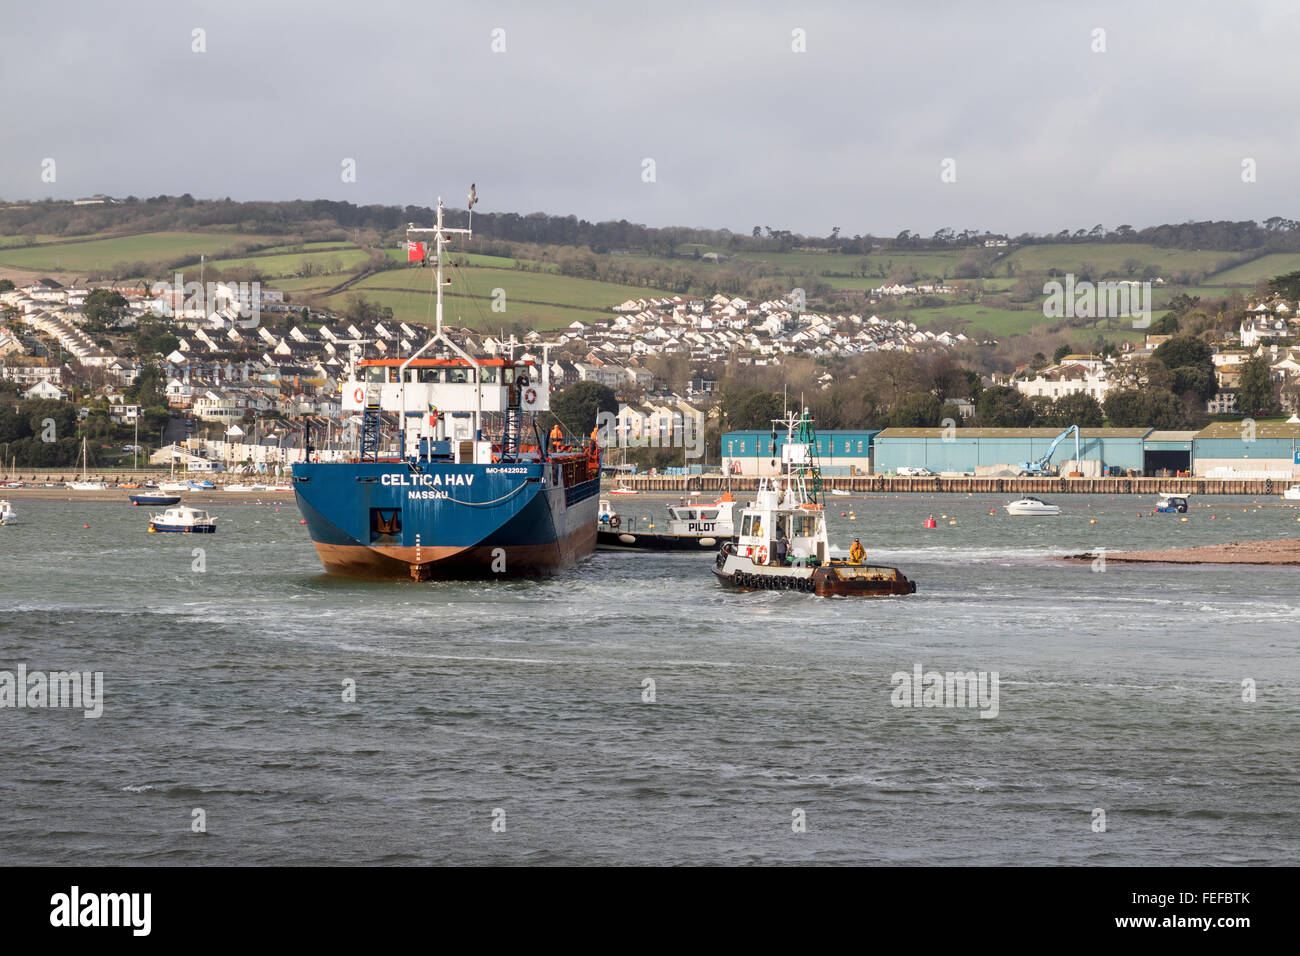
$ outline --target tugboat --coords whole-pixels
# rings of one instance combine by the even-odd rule
[[[782,449],[783,475],[761,479],[755,503],[743,509],[737,542],[727,542],[718,553],[713,571],[720,585],[739,590],[786,590],[826,596],[882,596],[915,594],[916,584],[895,568],[865,564],[865,553],[852,554],[849,560],[831,556],[827,533],[827,521],[816,454],[816,434],[806,408],[801,417],[774,421],[773,441],[779,424],[787,428],[787,441]]]
[[[205,511],[196,510],[186,505],[168,509],[161,514],[153,515],[148,528],[150,533],[161,532],[190,533],[214,533],[216,518],[211,516]]]
[[[692,503],[667,506],[669,519],[664,530],[636,528],[635,519],[626,522],[617,512],[613,511],[608,500],[601,500],[597,538],[597,550],[613,550],[647,552],[670,551],[697,551],[714,548],[735,536],[734,509],[737,503],[729,491],[711,504]]]
[[[352,377],[342,385],[344,414],[359,414],[362,425],[357,456],[347,461],[305,461],[292,465],[292,488],[312,542],[327,573],[359,577],[426,580],[536,576],[571,566],[595,549],[601,456],[596,441],[540,434],[535,416],[550,409],[549,363],[503,357],[478,357],[465,352],[443,329],[443,265],[451,235],[471,235],[471,230],[444,227],[444,206],[439,199],[435,228],[422,230],[408,224],[408,260],[425,259],[425,242],[414,240],[432,235],[430,260],[436,267],[436,326],[433,336],[406,358],[352,359]],[[476,197],[471,186],[470,215]]]

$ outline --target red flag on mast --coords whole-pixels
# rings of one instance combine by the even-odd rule
[[[416,242],[408,241],[407,246],[408,258],[408,262],[414,262],[423,261],[425,257],[425,244],[422,242]]]

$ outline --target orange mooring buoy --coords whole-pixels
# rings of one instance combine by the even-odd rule
[[[931,514],[923,526],[927,529],[933,529],[937,528],[937,523],[935,517]]]

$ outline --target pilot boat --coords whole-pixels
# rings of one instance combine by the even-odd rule
[[[787,440],[782,449],[782,474],[761,478],[755,502],[743,509],[736,541],[725,543],[716,556],[713,573],[721,586],[744,591],[763,590],[797,591],[822,596],[880,596],[913,594],[917,586],[896,568],[866,564],[864,560],[852,561],[831,554],[816,449],[816,434],[806,408],[799,419],[792,414],[774,424],[787,428]],[[778,556],[778,545],[783,539],[789,543],[784,562]]]
[[[1035,497],[1026,497],[1007,504],[1003,507],[1009,515],[1018,516],[1052,516],[1059,515],[1061,511],[1060,507],[1043,501]]]
[[[692,551],[711,550],[735,535],[733,513],[737,503],[729,491],[709,505],[697,502],[667,506],[669,519],[664,526],[638,527],[635,519],[626,520],[613,510],[608,498],[600,501],[597,549],[602,550],[647,551]]]
[[[166,509],[162,514],[157,514],[152,517],[149,526],[149,532],[205,533],[214,533],[216,518],[209,515],[207,511],[200,511],[185,505]]]

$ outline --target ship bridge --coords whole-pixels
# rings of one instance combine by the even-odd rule
[[[520,409],[529,412],[548,411],[549,406],[549,378],[538,371],[533,362],[494,358],[476,359],[476,364],[461,358],[423,358],[412,360],[403,372],[404,358],[363,360],[356,363],[356,379],[342,383],[342,406],[344,411],[359,412],[364,410],[368,397],[376,398],[382,411],[398,414],[434,408],[450,412],[505,412],[510,406],[512,389],[517,387]]]

